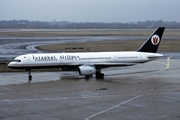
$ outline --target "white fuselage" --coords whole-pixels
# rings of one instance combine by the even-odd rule
[[[54,53],[34,54],[27,54],[16,57],[13,61],[9,63],[8,67],[13,68],[26,68],[24,69],[32,68],[55,67],[61,68],[62,67],[66,68],[67,67],[75,67],[83,65],[93,65],[96,67],[104,68],[109,67],[114,67],[123,66],[134,65],[134,64],[147,62],[158,58],[164,55],[156,53],[139,52],[134,51],[130,52],[94,52],[74,53]]]

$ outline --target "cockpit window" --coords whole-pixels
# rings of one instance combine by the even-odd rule
[[[21,60],[15,59],[11,62],[21,62]]]

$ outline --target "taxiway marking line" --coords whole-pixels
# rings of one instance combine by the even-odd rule
[[[85,120],[89,120],[89,119],[101,114],[115,108],[127,103],[136,99],[144,95],[142,94],[140,95],[139,95],[130,99],[118,104],[114,106],[109,108],[97,113],[86,118],[85,119]]]
[[[176,61],[171,59],[171,61],[178,63],[180,63],[180,62]]]
[[[125,101],[114,106],[102,111],[90,116],[84,119],[87,120],[88,120],[96,116],[106,112],[120,106],[127,103],[132,101],[143,96],[155,95],[159,95],[164,94],[164,95],[169,94],[180,94],[180,92],[177,92],[173,93],[156,93],[142,94],[140,95]]]
[[[156,72],[160,72],[166,70],[170,67],[170,58],[172,57],[168,57],[167,59],[167,63],[165,64],[166,66],[167,67],[163,69]]]

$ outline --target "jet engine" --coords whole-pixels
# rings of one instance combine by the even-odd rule
[[[82,75],[87,76],[92,75],[96,73],[96,68],[93,66],[88,66],[82,65],[84,66],[80,66],[78,69],[79,76],[80,75]]]

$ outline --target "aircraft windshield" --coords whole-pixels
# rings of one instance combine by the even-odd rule
[[[21,62],[21,60],[15,59],[11,62]]]

